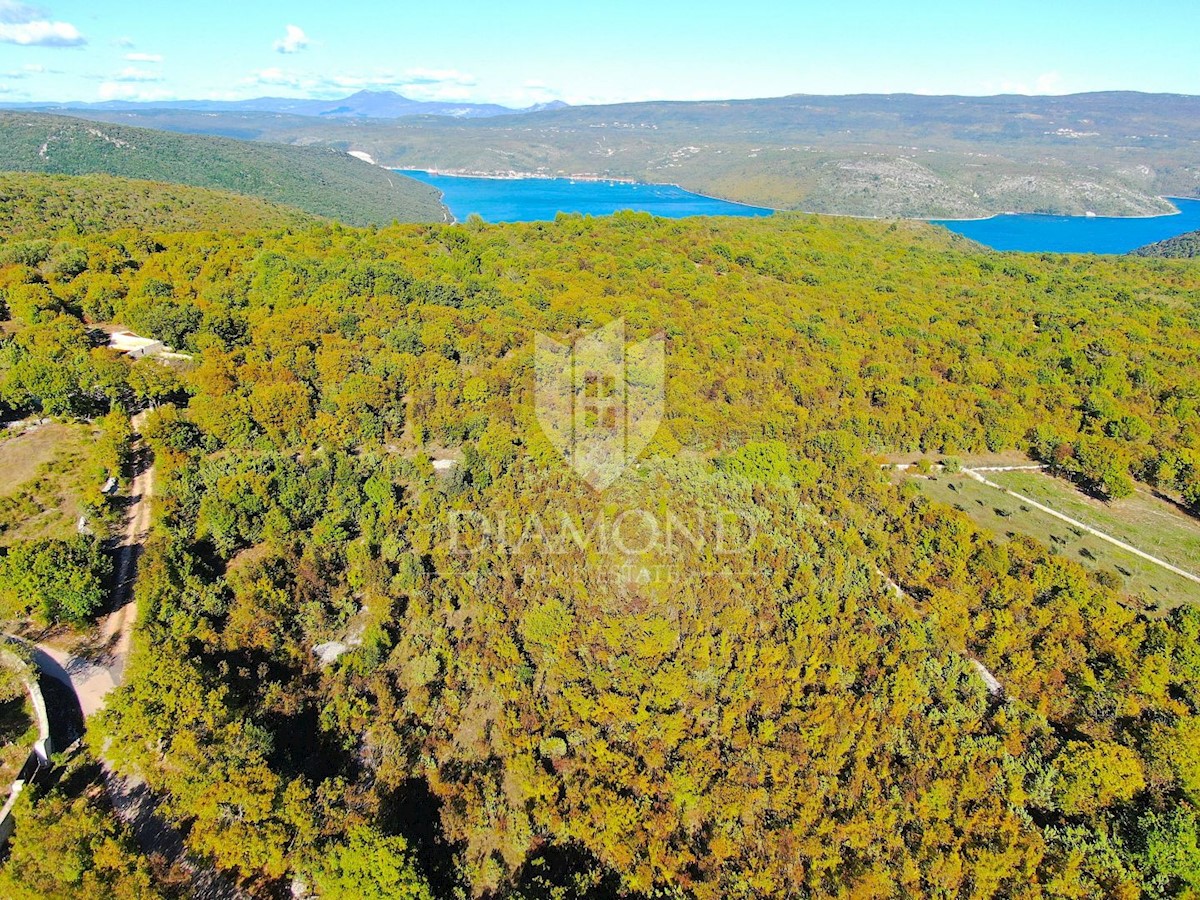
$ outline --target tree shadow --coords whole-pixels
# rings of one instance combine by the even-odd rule
[[[1192,520],[1196,520],[1200,519],[1200,510],[1189,506],[1185,504],[1156,488],[1150,490],[1151,495],[1175,508],[1179,512],[1185,515]]]
[[[514,878],[512,884],[498,892],[498,896],[507,900],[552,900],[567,896],[581,900],[616,900],[620,898],[636,900],[644,895],[622,892],[619,875],[601,863],[586,849],[574,844],[562,845],[548,844],[531,854]]]
[[[321,728],[320,711],[312,701],[306,703],[299,711],[289,715],[269,713],[263,717],[263,723],[274,737],[271,756],[272,767],[292,775],[302,775],[317,783],[340,776],[350,777],[360,765],[357,757],[343,746],[334,732]]]
[[[84,719],[78,698],[71,684],[69,673],[44,651],[35,648],[34,660],[38,673],[38,683],[45,700],[50,728],[51,745],[55,752],[61,752],[84,734]]]
[[[442,801],[433,795],[424,779],[410,779],[397,788],[381,796],[380,826],[386,833],[400,835],[406,839],[423,874],[429,883],[434,897],[451,897],[470,893],[469,888],[461,879],[457,858],[462,846],[447,840],[442,829],[440,816]]]

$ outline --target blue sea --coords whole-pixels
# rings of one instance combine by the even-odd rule
[[[437,175],[415,170],[396,170],[435,187],[443,193],[443,201],[457,221],[463,221],[474,212],[489,222],[520,222],[553,220],[558,212],[604,215],[627,209],[647,212],[657,216],[676,218],[701,215],[752,216],[769,216],[774,210],[743,205],[698,195],[670,185],[554,178],[506,179]]]
[[[452,214],[459,222],[476,213],[489,222],[551,221],[559,212],[607,215],[627,208],[665,217],[706,215],[769,216],[773,210],[733,203],[696,194],[671,185],[555,178],[501,179],[431,174],[415,170],[396,170],[438,188]],[[933,220],[940,225],[994,249],[1007,251],[1123,254],[1144,245],[1200,229],[1200,200],[1169,198],[1180,210],[1179,214],[1140,218],[1006,214],[979,220]]]
[[[991,248],[1008,251],[1122,254],[1146,245],[1200,229],[1200,200],[1169,198],[1180,210],[1179,214],[1142,218],[1063,216],[1019,214],[1006,214],[980,220],[940,220],[935,222]]]

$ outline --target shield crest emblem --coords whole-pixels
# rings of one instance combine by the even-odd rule
[[[645,448],[661,423],[664,406],[665,340],[660,334],[637,344],[625,345],[625,322],[621,318],[567,345],[539,333],[535,341],[535,395],[536,417],[543,432],[576,473],[598,492],[611,485]]]

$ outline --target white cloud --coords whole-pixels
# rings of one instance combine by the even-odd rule
[[[130,66],[125,68],[111,78],[112,81],[123,82],[150,82],[163,81],[162,77],[159,73]]]
[[[563,99],[559,92],[540,80],[526,80],[521,86],[520,90],[512,93],[503,101],[505,105],[518,106],[529,106]]]
[[[52,75],[59,75],[63,74],[63,70],[51,69],[39,64],[26,64],[19,69],[0,73],[0,77],[16,80],[26,79],[32,76],[45,74]]]
[[[250,77],[244,79],[245,83],[279,86],[301,87],[312,83],[311,79],[306,79],[298,75],[286,72],[276,67],[270,67],[253,73]]]
[[[475,77],[454,69],[437,69],[416,68],[405,71],[404,83],[421,84],[449,83],[472,86],[477,84]]]
[[[161,88],[147,87],[137,84],[110,81],[99,84],[98,93],[101,100],[128,100],[149,101],[167,99],[171,96],[170,92]]]
[[[86,39],[71,23],[40,20],[21,22],[8,22],[0,20],[0,42],[26,46],[64,47],[79,46],[86,43]]]
[[[379,70],[367,74],[359,73],[331,75],[312,80],[316,86],[326,90],[351,89],[394,90],[416,94],[438,92],[459,100],[471,93],[467,89],[478,85],[474,75],[451,69],[433,69],[413,68],[400,73],[387,70]]]
[[[380,90],[394,88],[401,84],[402,80],[392,73],[386,72],[377,72],[372,74],[346,74],[325,76],[315,81],[316,85],[325,89],[365,89]]]
[[[0,23],[11,24],[26,24],[41,19],[45,19],[47,14],[43,10],[10,0],[0,0]]]
[[[386,80],[382,82],[376,78],[368,76],[342,75],[335,75],[324,78],[324,82],[328,87],[351,89],[360,89],[389,84],[392,82]]]
[[[470,86],[451,82],[417,82],[399,85],[400,92],[411,99],[429,101],[471,103],[474,92]]]
[[[132,52],[125,55],[124,59],[131,62],[160,63],[164,60],[162,54],[155,54],[139,52]]]
[[[242,83],[275,86],[284,86],[321,96],[336,96],[348,91],[368,90],[395,90],[420,99],[439,99],[453,101],[468,100],[476,81],[475,76],[455,70],[412,69],[401,73],[389,70],[378,70],[366,73],[356,72],[325,75],[290,72],[276,66],[252,72]]]
[[[361,90],[391,90],[415,100],[468,105],[485,102],[495,102],[514,107],[527,106],[561,98],[561,94],[539,81],[532,81],[517,88],[495,94],[485,100],[480,98],[479,81],[474,75],[457,69],[414,68],[406,70],[381,69],[318,74],[310,71],[285,70],[279,67],[269,67],[251,73],[240,82],[249,89],[286,88],[289,95],[333,99]]]
[[[76,46],[87,42],[74,25],[63,22],[50,21],[48,13],[42,9],[11,0],[0,0],[0,41],[25,46]]]
[[[31,99],[30,94],[19,86],[12,84],[0,83],[0,95],[6,98],[9,102],[20,101],[26,101]]]
[[[296,53],[308,47],[311,41],[302,29],[296,25],[288,24],[285,29],[285,36],[274,43],[274,49],[278,52],[286,54]]]
[[[130,48],[135,46],[135,42],[128,36],[121,36],[113,39],[111,42],[113,46],[124,48]]]

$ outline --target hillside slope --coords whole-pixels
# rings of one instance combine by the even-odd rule
[[[931,225],[793,216],[669,220],[624,213],[526,224],[364,228],[324,225],[285,234],[168,234],[151,243],[102,234],[59,241],[44,260],[0,260],[11,326],[0,338],[0,406],[10,418],[95,416],[136,402],[154,406],[139,428],[155,458],[158,524],[139,561],[139,651],[93,728],[116,772],[140,775],[193,854],[236,878],[256,900],[281,897],[324,859],[346,876],[319,895],[475,897],[797,897],[1182,898],[1173,880],[1196,849],[1200,608],[1128,591],[1127,572],[1082,567],[1064,522],[1040,542],[1020,537],[1021,511],[990,498],[984,531],[968,516],[965,492],[938,504],[881,471],[880,458],[1036,454],[1099,498],[1134,491],[1133,474],[1200,510],[1200,268],[1113,256],[993,255]],[[545,379],[545,338],[578,347],[618,333],[617,347],[662,343],[663,369],[635,348],[607,372],[648,443],[620,478],[598,491],[579,450],[611,439],[600,417]],[[85,320],[116,321],[194,355],[181,372],[94,352]],[[33,568],[0,565],[0,597],[24,610]],[[24,828],[16,839],[53,845],[54,833]],[[564,414],[582,443],[562,441]],[[33,546],[14,560],[54,558]]]
[[[465,121],[431,117],[353,122],[248,113],[202,114],[190,111],[88,112],[87,116],[169,129],[366,151],[386,166],[483,173],[590,174],[678,184],[692,190],[755,205],[857,215],[944,218],[984,216],[1009,211],[1067,214],[1144,215],[1171,212],[1163,196],[1198,196],[1200,172],[1195,149],[1200,138],[1200,97],[1115,92],[1048,97],[1007,96],[981,97],[893,95],[807,96],[721,102],[653,102],[571,108]]]
[[[443,221],[446,216],[434,189],[327,148],[261,145],[208,136],[181,135],[125,126],[101,126],[85,120],[43,114],[0,112],[0,164],[7,170],[77,175],[99,173],[231,191],[293,206],[311,213],[355,225],[386,224],[394,221]]]
[[[1145,246],[1133,251],[1133,255],[1149,257],[1172,258],[1193,258],[1200,257],[1200,231],[1195,231]]]
[[[0,237],[10,238],[26,236],[53,237],[99,233],[128,227],[146,230],[179,231],[217,230],[244,231],[306,225],[320,220],[300,210],[254,197],[196,187],[99,175],[77,176],[0,172]]]

